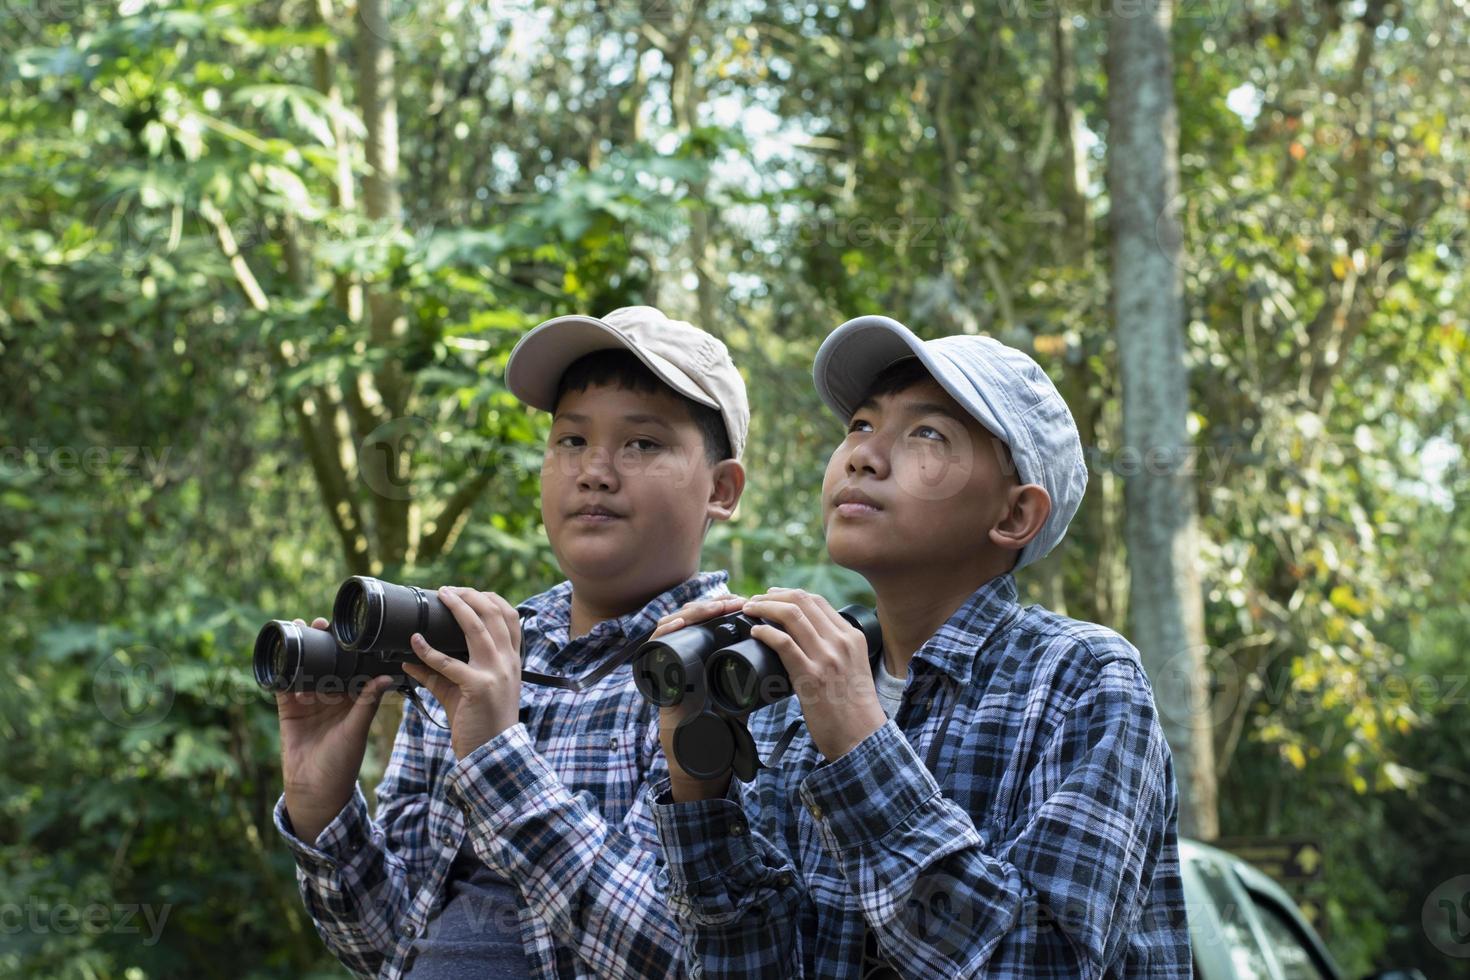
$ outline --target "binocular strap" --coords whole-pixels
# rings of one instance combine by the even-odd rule
[[[540,686],[553,687],[578,692],[590,689],[611,673],[632,661],[643,644],[652,637],[654,630],[648,630],[631,640],[591,672],[581,678],[572,678],[522,669],[521,676],[523,682]]]
[[[588,674],[580,678],[572,678],[523,669],[521,673],[522,682],[539,686],[552,687],[577,692],[589,689],[601,680],[619,668],[631,662],[639,649],[652,635],[652,629],[636,637]],[[449,729],[434,720],[427,710],[418,693],[416,686],[410,683],[401,689],[408,700],[415,706],[428,722],[444,730]]]
[[[789,725],[775,745],[768,761],[762,764],[757,758],[757,768],[773,768],[777,767],[798,731],[804,726],[804,719],[798,718]]]

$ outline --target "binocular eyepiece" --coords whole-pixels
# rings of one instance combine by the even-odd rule
[[[744,720],[751,712],[789,697],[793,692],[789,675],[776,652],[750,635],[751,628],[762,622],[739,612],[681,629],[642,644],[632,664],[635,685],[645,700],[660,707],[680,707],[684,716],[673,736],[675,755],[682,769],[697,778],[712,779],[732,770],[741,778],[750,781],[760,764]],[[875,611],[855,603],[838,610],[842,618],[864,634],[870,658],[882,652],[882,635]]]
[[[468,656],[464,632],[436,593],[411,586],[397,585],[366,576],[352,576],[338,588],[329,632],[282,620],[269,621],[257,634],[252,665],[257,685],[272,691],[335,693],[358,689],[375,676],[394,675],[402,686],[410,684],[401,664],[420,662],[408,644],[413,632],[421,633],[433,648],[464,661]]]

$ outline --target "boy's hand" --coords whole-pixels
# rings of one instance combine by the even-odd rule
[[[650,639],[659,638],[671,632],[732,613],[740,611],[748,600],[743,597],[731,595],[695,601],[688,603],[679,609],[660,618]]]
[[[730,775],[711,780],[702,780],[689,776],[679,765],[673,749],[673,734],[686,713],[681,706],[660,708],[660,738],[668,764],[673,798],[677,803],[724,797],[728,791]],[[747,600],[739,596],[726,596],[694,601],[660,619],[650,639],[657,638],[680,629],[739,611]]]
[[[826,599],[800,590],[775,588],[753,597],[744,605],[744,613],[776,625],[757,625],[750,635],[768,646],[781,658],[802,706],[804,718],[815,745],[829,762],[841,757],[885,724],[886,717],[878,700],[863,632],[846,623]]]
[[[371,723],[383,693],[393,685],[393,677],[379,677],[366,684],[355,697],[344,693],[276,692],[280,732],[282,769],[287,812],[297,836],[308,843],[314,842],[321,832],[351,799],[365,751]],[[315,629],[327,630],[328,620],[319,617],[310,624]],[[300,618],[295,623],[305,626]]]
[[[465,588],[442,587],[437,593],[465,633],[469,658],[467,664],[431,648],[419,633],[411,637],[413,651],[425,665],[404,664],[405,672],[430,691],[444,707],[450,723],[452,746],[457,757],[461,759],[518,722],[521,684],[520,623],[516,609],[497,594]]]

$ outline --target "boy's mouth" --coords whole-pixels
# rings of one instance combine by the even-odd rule
[[[587,505],[571,512],[569,518],[590,523],[603,523],[622,518],[626,516],[601,505]]]
[[[835,512],[841,517],[860,517],[875,514],[883,510],[882,506],[870,496],[855,488],[849,487],[838,492],[833,499]]]

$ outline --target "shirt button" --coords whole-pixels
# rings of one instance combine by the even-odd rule
[[[616,749],[618,746],[618,740],[617,736],[612,736],[609,740],[609,749]]]
[[[810,803],[808,806],[809,811],[814,819],[819,820],[822,818],[823,814],[821,807],[815,803]]]
[[[742,836],[746,830],[746,825],[742,822],[737,821],[730,824],[729,829],[730,834],[737,837]]]
[[[788,872],[780,872],[775,879],[776,884],[780,887],[789,887],[793,882],[793,876]]]

